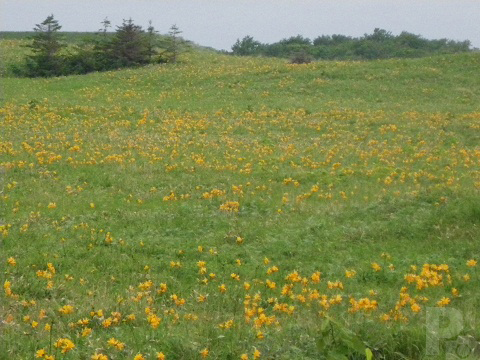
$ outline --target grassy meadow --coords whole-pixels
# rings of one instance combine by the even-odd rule
[[[480,53],[425,58],[363,62],[319,62],[294,66],[281,59],[231,57],[197,49],[183,55],[179,63],[85,75],[45,79],[12,78],[7,65],[19,61],[25,50],[19,46],[25,40],[5,39],[0,41],[3,62],[0,116],[0,165],[2,169],[0,264],[0,359],[434,359],[426,353],[426,314],[429,308],[444,307],[460,310],[466,322],[460,335],[480,337],[479,295],[480,183]]]

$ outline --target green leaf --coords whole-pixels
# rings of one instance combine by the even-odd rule
[[[373,360],[373,355],[372,351],[368,348],[365,349],[366,360]]]
[[[322,334],[324,334],[329,331],[329,327],[330,323],[329,319],[327,319],[323,321],[321,326],[321,330]]]
[[[321,337],[316,339],[316,345],[319,352],[322,353],[325,351],[327,343],[326,342],[324,337],[323,336]]]
[[[346,335],[343,339],[345,342],[349,347],[351,349],[359,353],[363,353],[365,349],[365,345],[357,336],[352,333],[348,334],[346,334]]]

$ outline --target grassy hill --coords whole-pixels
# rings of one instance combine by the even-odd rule
[[[6,270],[0,275],[4,290],[0,297],[0,347],[9,358],[30,358],[38,351],[73,359],[104,355],[111,359],[160,358],[159,351],[169,359],[217,358],[222,359],[273,359],[364,358],[367,347],[377,359],[426,358],[426,312],[436,308],[455,309],[466,319],[461,335],[480,336],[478,319],[473,316],[478,307],[480,212],[480,102],[479,53],[417,59],[362,62],[317,62],[306,65],[291,65],[280,59],[230,57],[206,51],[185,53],[179,64],[47,79],[2,78],[0,163],[4,171],[1,216],[4,220],[0,259]],[[0,47],[8,63],[19,60],[19,40],[1,40]]]

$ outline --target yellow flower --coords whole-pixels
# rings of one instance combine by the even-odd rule
[[[346,270],[345,272],[345,276],[348,278],[352,278],[356,275],[356,271],[354,270]]]
[[[167,284],[163,283],[162,283],[159,285],[159,289],[157,290],[157,294],[163,294],[167,292],[168,291],[168,287]]]
[[[81,319],[77,321],[77,325],[82,326],[87,326],[90,322],[91,321],[87,318],[82,318],[84,319]]]
[[[240,276],[237,274],[233,273],[229,276],[234,280],[235,280],[239,281],[240,280]]]
[[[105,240],[104,240],[106,244],[112,244],[114,239],[113,238],[113,237],[110,232],[107,232],[105,236]]]
[[[49,271],[51,272],[49,273],[55,274],[56,272],[56,270],[53,264],[51,263],[47,263],[48,272]]]
[[[450,298],[444,297],[442,299],[437,302],[437,306],[442,307],[444,307],[451,303],[449,302],[451,301]]]
[[[41,320],[47,316],[46,314],[46,310],[42,309],[41,309],[38,316],[40,320]]]
[[[219,209],[222,211],[229,213],[237,213],[239,210],[240,206],[239,202],[235,201],[227,201],[227,202],[221,205],[220,205]]]
[[[279,268],[277,266],[273,266],[267,269],[267,274],[270,275],[279,271]]]
[[[416,303],[415,303],[411,305],[411,310],[416,313],[418,313],[421,309],[421,307]]]
[[[10,257],[7,259],[7,263],[11,266],[16,266],[16,261],[14,257]]]
[[[311,275],[311,279],[313,283],[319,283],[321,279],[321,273],[317,271],[318,272],[316,272]]]
[[[248,360],[248,355],[244,353],[244,355],[243,353],[240,357],[241,360]]]
[[[371,266],[373,270],[377,272],[381,270],[382,269],[380,265],[378,263],[374,262],[370,264],[372,265]]]
[[[59,309],[59,312],[64,315],[70,314],[74,312],[74,307],[70,305],[64,305],[63,307]]]
[[[10,289],[11,287],[11,282],[7,280],[5,281],[3,286],[5,290]]]
[[[91,356],[91,360],[108,360],[108,356],[107,355],[95,353],[95,354]]]
[[[56,349],[57,348],[61,348],[62,355],[74,349],[75,348],[75,344],[70,340],[67,338],[59,338],[55,344]]]
[[[475,267],[477,264],[477,260],[471,259],[467,261],[466,264],[467,266],[471,267]]]
[[[154,314],[150,314],[147,319],[153,329],[159,328],[158,327],[161,323],[162,319],[157,316]]]
[[[134,358],[134,360],[145,360],[145,357],[141,354],[137,354]]]
[[[253,356],[254,360],[259,359],[261,356],[261,352],[257,349],[255,349]]]
[[[225,293],[227,290],[226,286],[224,285],[226,284],[223,284],[218,287],[220,292],[223,293]]]
[[[327,283],[327,287],[330,289],[343,289],[343,283],[339,281],[335,281],[335,282],[328,281]]]
[[[200,351],[200,356],[201,354],[202,358],[207,358],[209,354],[209,350],[206,348],[204,348],[204,349]]]
[[[275,289],[276,287],[276,283],[267,279],[266,282],[266,286],[270,289]]]
[[[422,296],[418,298],[420,299],[419,300],[425,303],[429,301],[430,300],[426,297]]]
[[[102,322],[102,325],[104,328],[108,328],[112,325],[113,321],[111,320],[114,320],[110,317],[106,319]]]
[[[391,319],[390,315],[386,314],[384,314],[380,316],[380,320],[385,322],[390,320]]]
[[[38,358],[44,358],[46,354],[46,351],[43,349],[39,349],[41,350],[37,350],[35,357]]]
[[[146,291],[150,289],[153,285],[153,281],[151,280],[149,280],[143,283],[140,283],[138,286],[140,290]]]
[[[83,329],[82,333],[81,334],[82,337],[86,337],[90,335],[92,333],[92,329],[87,327],[88,328]]]
[[[223,323],[219,324],[219,327],[223,329],[229,329],[233,327],[234,323],[234,321],[233,320],[229,320]]]
[[[47,209],[55,209],[57,207],[56,203],[52,202],[50,202],[47,207],[49,208]]]
[[[157,360],[165,360],[166,358],[166,357],[163,352],[159,352],[156,354]]]
[[[117,349],[118,350],[123,350],[125,348],[125,344],[114,338],[110,338],[107,343],[111,346]]]

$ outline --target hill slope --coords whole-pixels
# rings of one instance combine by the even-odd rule
[[[11,358],[31,357],[38,350],[80,358],[102,353],[112,358],[133,358],[138,352],[151,359],[161,350],[169,358],[252,358],[255,354],[264,358],[320,358],[324,353],[362,357],[368,346],[378,358],[424,358],[426,308],[452,306],[467,317],[477,304],[479,280],[475,265],[478,260],[480,165],[479,53],[420,59],[365,62],[322,62],[295,66],[276,59],[237,58],[202,52],[186,54],[179,64],[52,79],[3,78],[0,162],[6,173],[2,203],[3,233],[1,261],[7,266],[0,279],[5,286],[0,298],[0,342]],[[478,321],[467,334],[478,336]],[[30,334],[23,342],[17,340],[22,333]]]

